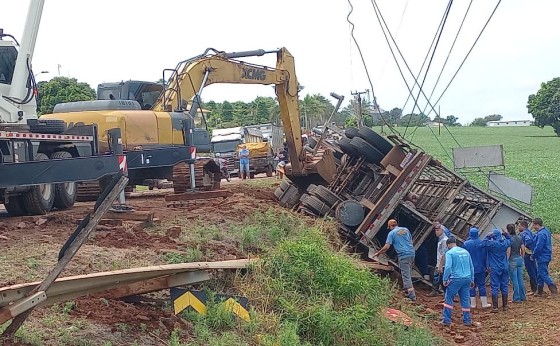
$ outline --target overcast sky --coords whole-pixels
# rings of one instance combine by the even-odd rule
[[[38,76],[38,80],[47,80],[59,74],[86,82],[95,88],[98,83],[134,79],[155,81],[162,77],[162,69],[175,67],[177,62],[201,53],[208,47],[226,51],[286,48],[295,56],[298,79],[305,88],[300,97],[308,93],[320,93],[326,96],[333,91],[349,99],[351,91],[371,89],[355,44],[351,41],[350,26],[346,20],[350,8],[347,0],[286,0],[278,1],[256,0],[206,0],[202,1],[170,0],[149,1],[143,0],[46,0],[33,61],[34,72],[47,71],[51,73]],[[502,2],[478,43],[439,104],[443,117],[453,113],[464,123],[481,116],[500,113],[507,119],[531,119],[526,110],[527,96],[539,89],[540,83],[560,76],[560,46],[558,40],[557,16],[560,11],[560,0],[508,0]],[[355,36],[363,52],[377,99],[382,109],[403,108],[408,92],[383,36],[370,0],[351,0],[355,10],[350,18],[355,23]],[[448,0],[377,0],[379,7],[407,62],[416,75],[420,68],[447,5]],[[434,95],[439,96],[478,35],[497,2],[493,0],[474,0],[472,6]],[[430,94],[470,0],[455,0],[453,4],[425,85],[425,94]],[[220,101],[252,100],[257,96],[274,96],[270,86],[214,85],[205,90],[202,99]],[[29,0],[0,0],[0,27],[19,38],[22,33]],[[275,57],[271,55],[246,61],[273,66]],[[404,64],[403,70],[411,88],[413,82]],[[409,102],[404,112],[411,112],[413,103]],[[424,110],[426,102],[421,96],[419,103]]]

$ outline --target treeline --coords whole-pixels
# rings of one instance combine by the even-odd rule
[[[332,115],[335,107],[331,100],[320,94],[308,94],[299,100],[299,109],[303,127],[310,128],[323,124],[329,120],[340,126],[357,126],[359,119],[358,115],[361,111],[363,124],[367,126],[379,126],[388,123],[399,126],[423,126],[432,121],[437,121],[450,126],[459,126],[458,117],[451,115],[441,118],[436,116],[433,120],[427,115],[422,113],[418,114],[414,113],[403,115],[403,111],[399,108],[394,108],[389,111],[383,110],[379,111],[369,102],[362,100],[361,108],[356,100],[352,99],[347,106],[339,110],[336,114]],[[224,128],[271,122],[280,124],[280,112],[277,99],[270,97],[258,97],[250,102],[237,101],[233,102],[226,101],[222,102],[209,101],[204,103],[203,108],[209,111],[206,115],[207,124],[211,128]]]

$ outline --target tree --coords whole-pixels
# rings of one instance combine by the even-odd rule
[[[529,96],[527,105],[528,111],[533,117],[535,120],[535,125],[541,128],[545,126],[552,126],[557,136],[560,136],[560,78],[557,77],[550,81],[541,84],[541,86],[537,93]]]
[[[76,78],[56,77],[47,82],[38,84],[38,92],[40,96],[37,99],[37,111],[38,115],[52,113],[55,105],[59,103],[94,100],[96,99],[96,92],[88,83],[78,82]]]
[[[503,117],[501,115],[497,114],[492,114],[494,115],[489,115],[483,118],[475,118],[473,122],[469,125],[472,126],[479,126],[483,127],[488,125],[486,124],[490,121],[497,121],[502,120]]]
[[[448,115],[444,121],[445,124],[449,126],[460,126],[460,124],[458,122],[458,117],[457,117],[453,115]]]

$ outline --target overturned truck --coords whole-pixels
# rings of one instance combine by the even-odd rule
[[[410,229],[417,254],[417,261],[427,261],[429,265],[435,265],[437,239],[432,229],[433,221],[440,220],[461,241],[468,238],[469,229],[474,226],[480,228],[482,237],[494,228],[505,228],[506,224],[530,218],[528,214],[472,185],[466,180],[426,153],[412,147],[396,136],[383,137],[369,128],[364,127],[360,129],[350,128],[343,131],[335,129],[344,136],[336,142],[311,141],[313,145],[321,146],[317,153],[328,149],[333,152],[336,164],[336,174],[323,184],[311,184],[305,187],[297,186],[289,180],[284,180],[274,193],[281,205],[320,217],[331,216],[337,218],[340,233],[351,241],[371,259],[374,252],[384,245],[389,231],[386,225],[389,218],[397,219],[400,225]],[[396,254],[392,248],[387,254],[387,263],[396,267]],[[418,279],[423,279],[423,274],[415,270],[414,276]]]

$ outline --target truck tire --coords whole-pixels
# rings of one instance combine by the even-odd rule
[[[284,193],[284,191],[280,188],[282,187],[278,187],[277,189],[276,187],[274,194],[277,200],[278,199],[280,201],[282,196]]]
[[[23,203],[28,214],[33,215],[42,215],[47,213],[52,209],[55,196],[55,188],[53,184],[42,184],[32,186],[29,191],[26,192],[22,195]],[[49,159],[47,155],[39,153],[35,156],[37,161],[45,160]]]
[[[53,119],[38,119],[37,121],[29,122],[28,124],[31,132],[35,133],[54,134],[60,134],[66,131],[66,125],[63,120]]]
[[[292,208],[296,206],[300,200],[301,194],[296,186],[292,185],[284,192],[284,193],[280,200],[280,204],[285,207],[288,208]]]
[[[311,195],[306,198],[302,204],[305,207],[313,212],[318,216],[323,216],[328,215],[331,211],[331,207],[326,204],[318,198],[315,196]]]
[[[341,138],[337,143],[340,148],[342,151],[350,156],[358,156],[359,154],[355,147],[351,145],[351,140],[347,138]]]
[[[266,176],[268,177],[272,177],[273,175],[273,168],[272,166],[268,166],[266,172]]]
[[[354,127],[350,127],[345,130],[345,136],[350,139],[354,138],[358,133],[358,129]]]
[[[384,157],[382,153],[369,143],[360,137],[355,137],[351,140],[351,144],[358,149],[358,151],[369,163],[379,164]]]
[[[283,179],[280,184],[279,187],[282,191],[286,191],[290,186],[290,182],[288,180],[284,179]]]
[[[53,205],[56,209],[62,210],[71,208],[74,204],[76,200],[77,194],[77,184],[74,182],[65,183],[55,184],[55,195]],[[58,151],[60,152],[55,152],[51,155],[51,159],[61,159],[72,158],[72,155],[70,153],[63,151]]]
[[[315,196],[327,204],[331,207],[338,203],[339,202],[343,200],[334,193],[326,188],[325,186],[320,185],[315,187],[315,189],[310,193]]]
[[[8,203],[5,203],[4,206],[9,215],[15,217],[19,216],[23,216],[27,213],[24,205],[23,204],[22,196],[18,195],[14,196],[10,196],[8,199]]]
[[[363,127],[358,130],[357,136],[363,139],[380,151],[383,155],[387,155],[390,150],[392,149],[393,145],[386,139],[371,129],[367,127]]]
[[[307,188],[306,190],[308,194],[312,194],[312,193],[315,189],[318,186],[314,184],[310,184]]]

